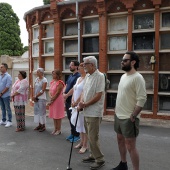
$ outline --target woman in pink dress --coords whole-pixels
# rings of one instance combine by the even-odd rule
[[[27,102],[28,98],[28,89],[29,85],[27,80],[25,79],[27,76],[26,72],[24,71],[19,71],[18,78],[14,84],[13,84],[11,93],[11,97],[13,102],[15,113],[16,118],[17,126],[16,132],[23,131],[25,130],[25,106]]]
[[[50,97],[50,102],[48,103],[49,107],[49,118],[53,118],[54,122],[54,131],[52,133],[53,135],[57,135],[61,134],[61,122],[63,117],[64,119],[65,115],[64,106],[63,89],[65,85],[63,81],[61,79],[62,75],[61,71],[57,70],[53,70],[55,71],[52,71],[52,75],[53,79],[50,83],[49,95]]]

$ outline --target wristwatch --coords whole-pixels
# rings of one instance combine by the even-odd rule
[[[133,114],[132,113],[132,118],[135,119],[136,119],[137,116]]]
[[[0,94],[3,95],[2,91]]]

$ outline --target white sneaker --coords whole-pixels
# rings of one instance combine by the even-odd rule
[[[2,121],[1,119],[0,124],[1,125],[6,125],[7,123],[7,121]]]
[[[12,122],[7,121],[7,122],[5,126],[5,127],[9,127],[12,126]]]

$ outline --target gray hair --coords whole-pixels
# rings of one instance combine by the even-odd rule
[[[44,74],[44,69],[42,68],[38,68],[37,71],[42,72],[40,73]]]
[[[83,59],[84,63],[86,61],[93,64],[95,67],[96,69],[97,67],[97,58],[96,60],[95,56],[88,56],[84,58]]]

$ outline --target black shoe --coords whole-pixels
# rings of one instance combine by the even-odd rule
[[[101,161],[103,162],[97,162],[93,163],[90,167],[90,169],[94,170],[98,170],[100,168],[105,165],[105,161]]]
[[[87,157],[83,159],[82,158],[82,162],[87,163],[95,162],[95,159],[92,157]]]
[[[127,162],[123,162],[121,161],[118,166],[110,170],[128,170]]]

